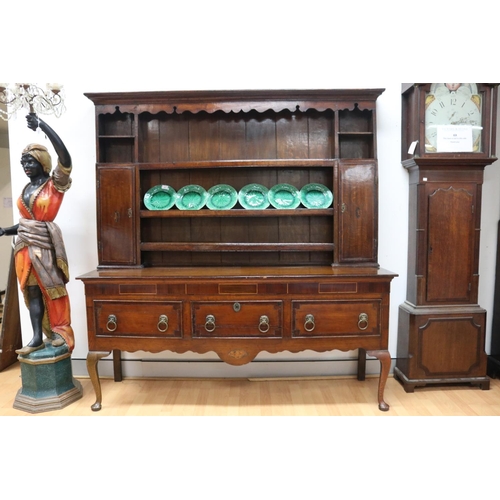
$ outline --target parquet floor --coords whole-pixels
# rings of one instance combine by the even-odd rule
[[[103,397],[102,410],[94,413],[90,408],[95,400],[95,395],[89,378],[78,378],[83,388],[83,397],[63,409],[34,415],[14,409],[13,405],[17,392],[21,387],[20,368],[17,363],[0,373],[0,416],[139,416],[373,416],[380,417],[403,416],[500,416],[500,380],[491,379],[491,389],[486,391],[468,385],[417,388],[414,393],[406,393],[400,384],[390,376],[385,391],[385,400],[391,406],[388,412],[379,412],[377,404],[377,390],[378,378],[374,377],[361,382],[355,378],[289,379],[128,379],[116,383],[111,379],[101,379]]]

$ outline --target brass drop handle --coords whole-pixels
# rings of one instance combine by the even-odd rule
[[[157,327],[158,331],[162,332],[163,333],[167,331],[168,327],[168,316],[163,314],[159,316]]]
[[[361,330],[366,330],[368,327],[368,315],[365,313],[360,313],[358,319],[358,328]]]
[[[262,315],[259,320],[259,324],[258,328],[261,333],[266,333],[269,331],[270,327],[269,320],[268,316],[264,315]]]
[[[117,317],[114,315],[109,315],[108,318],[108,320],[106,324],[106,327],[108,331],[113,332],[117,329]]]
[[[206,318],[205,326],[205,330],[210,333],[214,331],[216,327],[215,320],[215,316],[213,315],[207,315]]]
[[[312,332],[315,328],[315,320],[313,315],[311,314],[307,314],[305,317],[304,325],[304,329],[308,332]]]

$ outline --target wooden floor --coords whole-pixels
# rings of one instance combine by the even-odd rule
[[[0,373],[0,416],[220,416],[376,416],[380,417],[399,416],[500,416],[500,380],[491,379],[491,389],[486,391],[470,386],[450,386],[417,388],[414,393],[406,393],[398,382],[390,376],[385,391],[385,400],[391,406],[388,412],[379,412],[377,404],[377,390],[378,378],[368,378],[362,383],[355,378],[293,379],[186,379],[126,379],[121,382],[115,382],[111,379],[102,379],[103,406],[101,411],[93,412],[90,407],[95,402],[95,395],[89,378],[78,378],[83,388],[83,397],[61,410],[41,413],[35,415],[14,409],[13,405],[17,392],[21,388],[20,367],[17,363]]]

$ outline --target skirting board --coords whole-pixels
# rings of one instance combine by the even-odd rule
[[[294,361],[274,361],[270,360],[256,361],[240,366],[233,366],[218,360],[196,361],[122,359],[122,377],[135,378],[258,378],[356,376],[357,372],[357,359],[307,361],[302,360]],[[100,377],[113,377],[113,360],[109,358],[98,361],[98,369]],[[73,376],[78,377],[84,377],[88,376],[85,359],[72,359]],[[366,375],[380,375],[380,362],[376,359],[366,359]],[[395,364],[395,358],[391,364],[391,374]]]

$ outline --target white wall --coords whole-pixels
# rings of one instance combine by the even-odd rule
[[[370,2],[360,11],[358,3],[344,7],[340,16],[337,4],[325,8],[323,2],[310,1],[307,8],[288,2],[255,2],[242,14],[228,9],[226,2],[189,2],[184,6],[165,5],[161,16],[154,16],[154,2],[141,1],[142,9],[133,11],[133,25],[125,1],[119,14],[108,9],[104,2],[98,14],[89,8],[78,12],[79,24],[60,25],[53,41],[57,54],[47,45],[35,47],[18,33],[9,34],[16,49],[6,54],[7,81],[57,81],[65,84],[67,111],[59,120],[48,116],[46,121],[60,134],[72,155],[74,165],[73,186],[67,194],[57,220],[65,239],[72,277],[69,286],[76,343],[73,360],[83,360],[88,352],[83,286],[75,277],[94,269],[97,263],[95,215],[95,146],[93,105],[83,92],[159,90],[377,87],[386,89],[378,101],[379,213],[379,264],[399,274],[392,284],[389,346],[393,359],[396,355],[398,306],[406,299],[406,284],[408,197],[408,177],[400,162],[401,108],[400,86],[403,81],[442,81],[440,61],[432,56],[431,45],[408,39],[404,23],[398,23],[396,17],[383,15],[385,2]],[[486,169],[483,191],[483,218],[481,238],[480,304],[488,310],[487,346],[490,335],[496,248],[496,228],[500,213],[499,198],[500,166],[497,162]],[[495,75],[489,74],[490,65],[478,60],[477,50],[464,45],[460,51],[449,51],[446,75],[466,81],[495,81]],[[23,172],[17,168],[21,151],[28,142],[41,141],[50,145],[43,136],[28,130],[21,114],[9,127],[13,196],[17,197],[26,182]],[[297,360],[350,360],[355,353],[307,353],[295,355],[259,355],[258,360],[290,359]],[[212,355],[139,353],[125,354],[128,359],[217,359]],[[453,72],[471,53],[475,56],[476,73]],[[22,307],[23,336],[27,341],[31,334],[26,310]],[[228,367],[224,374],[246,374],[244,367]],[[410,22],[423,22],[427,17],[415,9]],[[324,369],[355,371],[351,362],[342,368],[329,367]],[[208,364],[195,367],[203,376]],[[65,42],[84,38],[85,42],[80,44]],[[30,57],[33,52],[42,52],[43,57]],[[265,370],[262,364],[248,370]],[[433,38],[437,46],[446,39]],[[29,56],[30,65],[23,64]]]
[[[9,149],[0,147],[0,227],[8,227],[13,225],[13,211],[9,204],[12,202],[12,192],[10,176]],[[0,290],[5,290],[7,284],[8,274],[12,248],[12,239],[8,237],[0,238]]]

